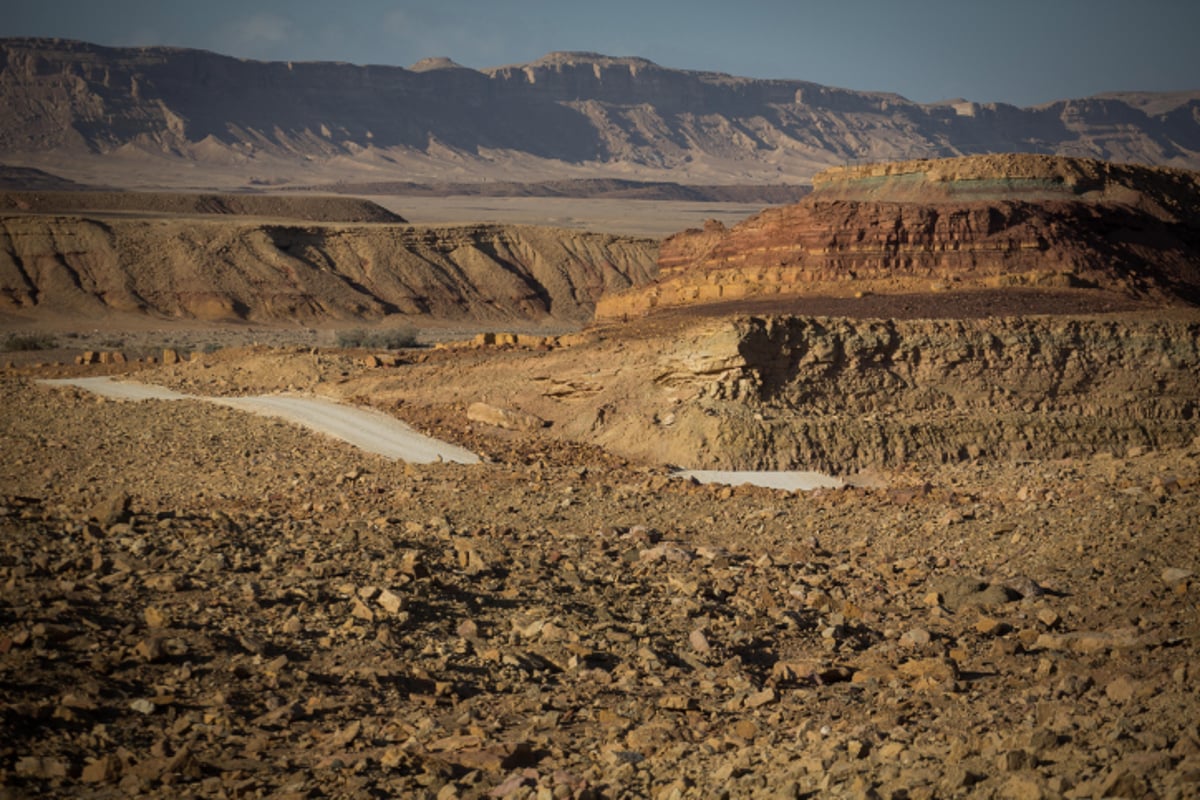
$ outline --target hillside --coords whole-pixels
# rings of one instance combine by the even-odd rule
[[[653,273],[657,245],[654,241],[546,228],[480,225],[449,228],[424,228],[396,225],[266,223],[236,218],[156,218],[28,214],[0,217],[0,312],[28,320],[66,314],[77,323],[123,313],[168,319],[319,324],[337,320],[374,321],[390,315],[417,315],[424,319],[488,321],[549,320],[577,323],[591,318],[595,301],[604,292],[645,282]]]
[[[645,60],[584,53],[553,53],[532,63],[475,71],[446,60],[427,60],[411,69],[331,63],[254,62],[201,51],[160,47],[112,48],[64,40],[10,39],[0,42],[0,159],[12,165],[39,168],[84,183],[239,187],[293,182],[543,180],[610,177],[697,183],[805,183],[821,169],[854,161],[944,157],[991,152],[1040,152],[1190,168],[1200,167],[1200,93],[1106,96],[1062,101],[1033,108],[963,102],[921,106],[897,95],[832,88],[797,80],[763,80],[669,69]]]
[[[218,194],[82,191],[65,190],[61,191],[0,191],[0,214],[23,213],[51,214],[66,213],[165,215],[221,215],[321,222],[371,222],[404,223],[403,218],[370,201],[341,197],[260,195],[250,194]]]
[[[768,210],[729,229],[717,223],[675,235],[662,244],[656,283],[604,301],[597,314],[612,317],[672,306],[818,294],[846,297],[1023,288],[1085,291],[1105,300],[1113,295],[1172,303],[1200,303],[1200,173],[1043,156],[1010,155],[897,163],[833,169],[814,178],[815,192],[798,204]]]

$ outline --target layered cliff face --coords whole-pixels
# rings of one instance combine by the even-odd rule
[[[1131,297],[1200,303],[1200,173],[1039,156],[990,156],[938,161],[921,161],[831,170],[816,177],[814,193],[798,204],[770,209],[728,230],[717,224],[675,235],[662,244],[659,281],[637,292],[608,299],[597,311],[602,317],[639,313],[655,308],[774,295],[892,293],[1017,286],[1094,288]]]
[[[550,349],[516,348],[461,352],[389,374],[370,374],[336,388],[343,397],[368,397],[385,409],[397,403],[440,408],[450,418],[480,399],[548,421],[537,435],[591,444],[636,461],[703,469],[819,469],[845,475],[861,470],[978,460],[981,464],[1104,454],[1123,456],[1135,448],[1189,446],[1200,431],[1200,321],[1194,311],[1176,310],[1152,315],[885,320],[800,316],[735,316],[666,327],[649,318],[573,336]]]
[[[332,320],[377,319],[390,314],[413,314],[439,319],[581,322],[589,318],[600,294],[646,281],[654,267],[656,244],[646,240],[532,227],[472,226],[438,229],[390,225],[268,225],[246,221],[220,221],[42,216],[0,217],[0,311],[28,316],[62,313],[82,319],[120,312],[192,319],[319,323]]]
[[[263,63],[173,48],[112,48],[58,40],[10,39],[0,42],[0,157],[29,166],[54,165],[70,173],[69,160],[43,158],[48,152],[86,160],[94,173],[103,157],[115,155],[192,163],[244,180],[260,171],[307,182],[321,165],[337,167],[339,177],[410,180],[414,173],[527,180],[574,176],[665,177],[692,182],[804,182],[821,169],[850,160],[888,160],[988,152],[1037,151],[1195,168],[1200,165],[1200,95],[1123,96],[1070,100],[1035,108],[967,103],[920,105],[893,94],[848,91],[795,80],[761,80],[664,68],[646,60],[581,53],[554,53],[533,63],[476,71],[443,59],[429,59],[410,68],[325,63]],[[108,171],[105,179],[122,181],[121,171]]]
[[[633,455],[695,466],[731,469],[822,469],[844,472],[873,467],[977,459],[1052,458],[1192,442],[1200,415],[1200,324],[1194,320],[1139,321],[1131,319],[852,320],[841,318],[735,318],[697,329],[661,349],[653,382],[660,404],[649,413],[621,413],[619,401],[599,396],[611,409],[587,435],[603,445]]]

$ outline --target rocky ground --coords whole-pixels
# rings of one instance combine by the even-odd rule
[[[881,488],[794,493],[698,485],[540,431],[495,431],[440,410],[402,404],[395,414],[489,455],[483,466],[412,466],[383,460],[291,426],[199,402],[116,402],[33,383],[35,376],[65,371],[25,366],[0,376],[0,728],[0,796],[571,798],[575,797],[1194,797],[1200,795],[1199,444],[1066,459],[909,466],[880,474]],[[256,391],[274,377],[250,373]],[[355,370],[349,357],[328,368]]]

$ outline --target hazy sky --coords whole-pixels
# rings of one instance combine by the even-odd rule
[[[406,66],[427,56],[446,56],[475,69],[530,61],[552,50],[588,50],[616,56],[638,55],[668,67],[720,71],[744,76],[799,79],[860,90],[894,91],[920,103],[957,97],[1028,105],[1108,91],[1200,89],[1200,2],[1185,0],[725,0],[662,2],[655,0],[339,0],[1,0],[0,36],[57,36],[113,45],[165,44],[201,48],[240,57],[267,60],[328,60]]]

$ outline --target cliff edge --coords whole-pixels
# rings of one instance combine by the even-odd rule
[[[644,313],[657,308],[758,298],[821,294],[837,296],[1029,287],[1093,291],[1167,304],[1200,303],[1200,173],[1050,156],[1012,154],[841,167],[817,175],[813,194],[796,204],[767,210],[729,229],[716,222],[672,236],[661,247],[659,280],[647,287],[602,301],[597,313],[602,317]]]

